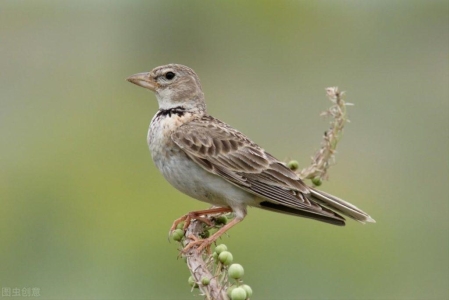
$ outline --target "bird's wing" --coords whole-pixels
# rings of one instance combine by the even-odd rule
[[[189,157],[207,171],[219,176],[239,187],[266,200],[261,203],[261,208],[311,218],[338,225],[344,225],[344,218],[314,201],[309,187],[292,171],[281,162],[252,142],[247,137],[223,122],[209,116],[204,116],[181,126],[171,134],[171,138]]]

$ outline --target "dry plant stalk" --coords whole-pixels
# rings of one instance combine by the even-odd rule
[[[206,300],[228,300],[226,292],[226,282],[223,282],[220,277],[214,274],[213,269],[212,257],[206,254],[206,251],[198,252],[195,247],[185,254],[187,266],[192,276],[198,284],[198,286]],[[192,240],[187,237],[193,235],[200,238],[200,234],[204,231],[203,225],[201,222],[194,220],[188,227],[185,234],[186,238],[182,242],[183,247],[187,246]],[[202,278],[206,278],[210,279],[209,285],[202,285]]]
[[[346,106],[354,104],[344,102],[343,98],[344,92],[340,92],[337,87],[330,87],[326,89],[328,98],[333,104],[329,109],[319,114],[322,116],[328,116],[332,117],[330,128],[324,133],[323,140],[321,144],[321,147],[312,158],[312,162],[310,166],[299,171],[298,174],[302,179],[311,179],[315,185],[320,185],[322,181],[328,179],[328,169],[335,161],[336,147],[343,134],[343,129],[346,123],[349,122],[346,112]]]
[[[344,126],[348,121],[346,113],[346,107],[352,103],[346,103],[342,98],[345,92],[340,92],[337,87],[331,87],[326,89],[327,95],[332,104],[330,108],[321,114],[321,116],[328,116],[332,117],[330,127],[324,134],[320,149],[312,158],[312,162],[310,166],[296,173],[303,179],[311,179],[315,185],[320,185],[323,180],[328,178],[328,170],[335,160],[336,147],[342,136]],[[229,299],[226,293],[229,283],[226,277],[221,274],[214,268],[212,256],[205,251],[198,253],[195,248],[185,254],[187,265],[204,298],[210,300],[227,300]],[[199,238],[204,230],[203,224],[195,220],[189,226],[185,234],[185,238],[182,243],[183,247],[187,246],[192,240],[186,237],[192,235]],[[209,284],[205,285],[201,283],[203,278],[210,278]],[[214,222],[213,216],[209,216],[210,222]]]

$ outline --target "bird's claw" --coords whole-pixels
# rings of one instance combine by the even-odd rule
[[[198,246],[195,250],[199,252],[197,253],[200,253],[205,250],[210,254],[210,247],[214,240],[210,240],[209,238],[205,239],[200,239],[197,237],[193,235],[189,235],[187,238],[191,239],[192,241],[185,246],[181,251],[181,254],[185,254],[190,250],[196,246]]]
[[[209,219],[205,217],[201,217],[200,214],[198,214],[194,212],[191,212],[175,220],[172,225],[169,231],[169,240],[172,235],[175,229],[176,230],[178,226],[178,225],[184,222],[183,228],[182,228],[185,233],[187,229],[190,225],[192,221],[193,220],[197,220],[202,222],[210,226],[214,225],[213,224]]]

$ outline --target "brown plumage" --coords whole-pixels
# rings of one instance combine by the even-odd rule
[[[229,182],[266,200],[261,202],[259,207],[265,209],[311,218],[337,225],[345,225],[344,218],[328,208],[330,208],[361,222],[369,221],[369,216],[354,206],[348,204],[342,200],[334,202],[332,200],[337,198],[308,187],[298,176],[281,162],[254,143],[249,140],[245,135],[226,124],[210,116],[205,115],[181,126],[171,134],[172,140],[195,162],[207,171],[222,177]]]

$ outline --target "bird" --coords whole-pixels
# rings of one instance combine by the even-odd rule
[[[267,210],[311,219],[335,225],[345,226],[345,216],[362,223],[370,222],[375,223],[374,219],[357,207],[337,197],[305,184],[297,174],[238,130],[208,114],[206,108],[205,98],[199,78],[191,68],[178,64],[168,64],[154,68],[152,71],[135,74],[126,79],[130,82],[155,93],[159,108],[150,123],[147,138],[148,145],[155,165],[170,184],[183,193],[193,198],[214,205],[208,209],[190,212],[174,221],[170,233],[183,221],[185,230],[192,220],[198,220],[211,224],[206,215],[233,213],[235,217],[211,236],[204,239],[191,237],[194,241],[183,249],[194,247],[200,252],[211,246],[221,235],[244,219],[247,214],[247,207],[256,207]]]

